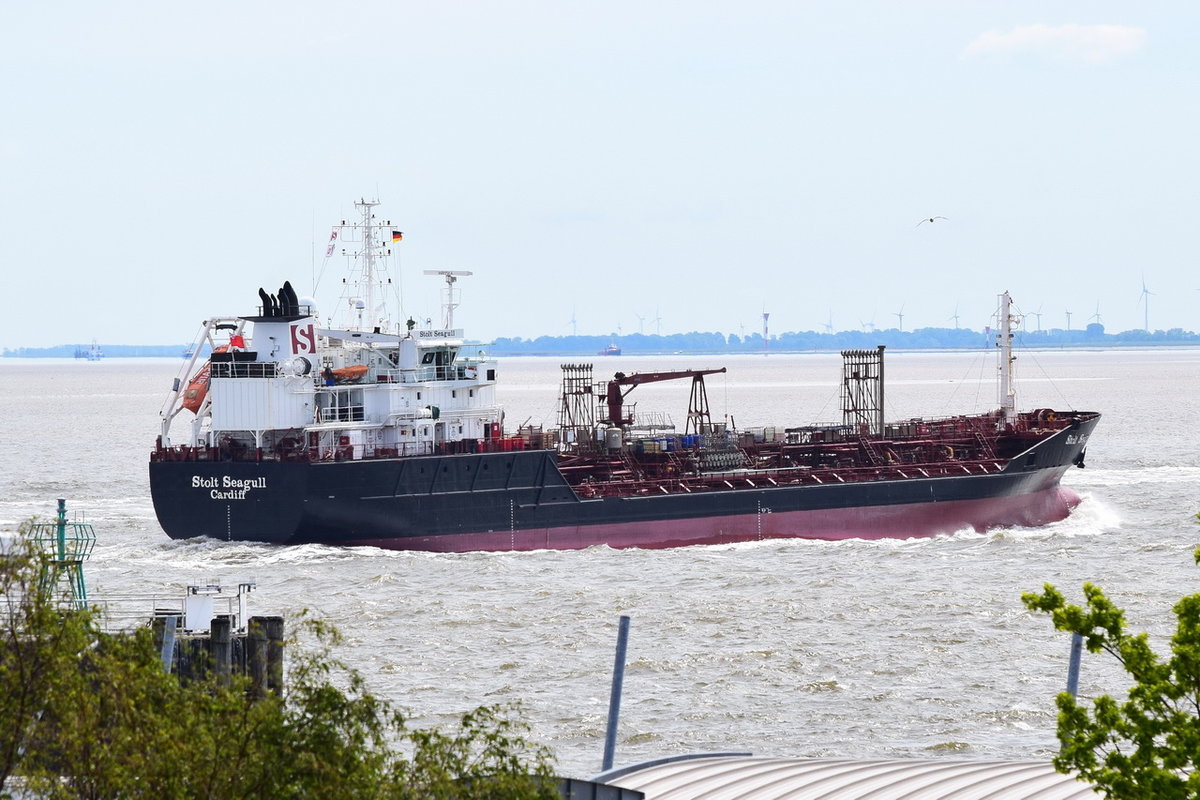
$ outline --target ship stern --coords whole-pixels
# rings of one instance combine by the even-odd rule
[[[152,461],[149,466],[151,496],[159,524],[167,535],[174,539],[205,537],[228,541],[250,541],[283,544],[293,539],[299,527],[304,507],[307,473],[306,464],[267,462]]]

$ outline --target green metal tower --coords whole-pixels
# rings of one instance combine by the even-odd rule
[[[83,571],[83,563],[90,555],[95,543],[95,534],[91,524],[67,520],[65,499],[59,499],[56,520],[34,522],[30,531],[30,537],[35,546],[45,559],[45,568],[41,574],[42,588],[53,592],[63,607],[82,610],[87,608],[87,594]]]

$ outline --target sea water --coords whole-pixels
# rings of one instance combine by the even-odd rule
[[[202,540],[172,542],[158,527],[148,492],[146,462],[160,428],[158,413],[181,363],[165,359],[84,361],[0,359],[0,518],[7,529],[33,514],[51,516],[60,497],[96,527],[97,545],[85,568],[90,598],[104,607],[112,625],[132,625],[149,614],[155,599],[179,599],[188,583],[255,581],[250,613],[294,615],[303,609],[335,624],[347,638],[338,655],[422,725],[442,724],[481,704],[519,703],[536,739],[552,748],[561,775],[588,777],[600,769],[619,617],[632,618],[616,754],[617,765],[686,753],[732,751],[778,756],[1040,758],[1056,752],[1054,695],[1065,687],[1070,637],[1053,631],[1047,618],[1025,611],[1019,595],[1051,582],[1079,602],[1084,581],[1100,584],[1161,651],[1174,628],[1170,605],[1200,584],[1192,553],[1199,540],[1200,351],[1196,350],[1028,352],[1018,358],[1019,406],[1098,411],[1104,415],[1088,447],[1086,469],[1069,471],[1063,482],[1084,498],[1070,519],[1039,529],[1009,529],[924,540],[823,542],[792,540],[661,550],[438,554],[317,546],[281,547]],[[706,381],[711,414],[741,428],[839,422],[840,358],[835,354],[592,358],[598,381],[612,373],[729,367]],[[887,354],[887,418],[979,412],[996,406],[996,355],[983,348],[976,352]],[[572,358],[502,359],[499,376],[507,426],[555,423],[560,364]],[[641,411],[667,412],[682,429],[691,383],[680,381],[640,386],[626,399]],[[1080,694],[1119,693],[1128,682],[1110,658],[1084,654]]]

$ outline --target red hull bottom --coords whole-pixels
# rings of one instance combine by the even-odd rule
[[[956,501],[774,513],[547,528],[512,531],[490,531],[422,537],[350,540],[338,544],[436,552],[567,550],[603,545],[615,548],[657,549],[692,545],[719,544],[787,538],[799,538],[823,540],[924,538],[971,530],[979,532],[998,527],[1036,527],[1065,519],[1081,499],[1072,491],[1058,486],[1030,494]]]

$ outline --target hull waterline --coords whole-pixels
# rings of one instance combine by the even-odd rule
[[[206,537],[285,544],[312,543],[432,551],[575,549],[595,546],[656,548],[788,538],[835,539],[916,538],[1011,526],[1032,527],[1063,520],[1080,498],[1058,484],[1064,472],[1080,459],[1095,419],[1049,438],[1009,462],[1003,471],[955,476],[782,486],[743,487],[718,491],[582,499],[563,479],[549,450],[323,464],[264,462],[155,462],[150,467],[155,507],[164,530],[174,538]]]

